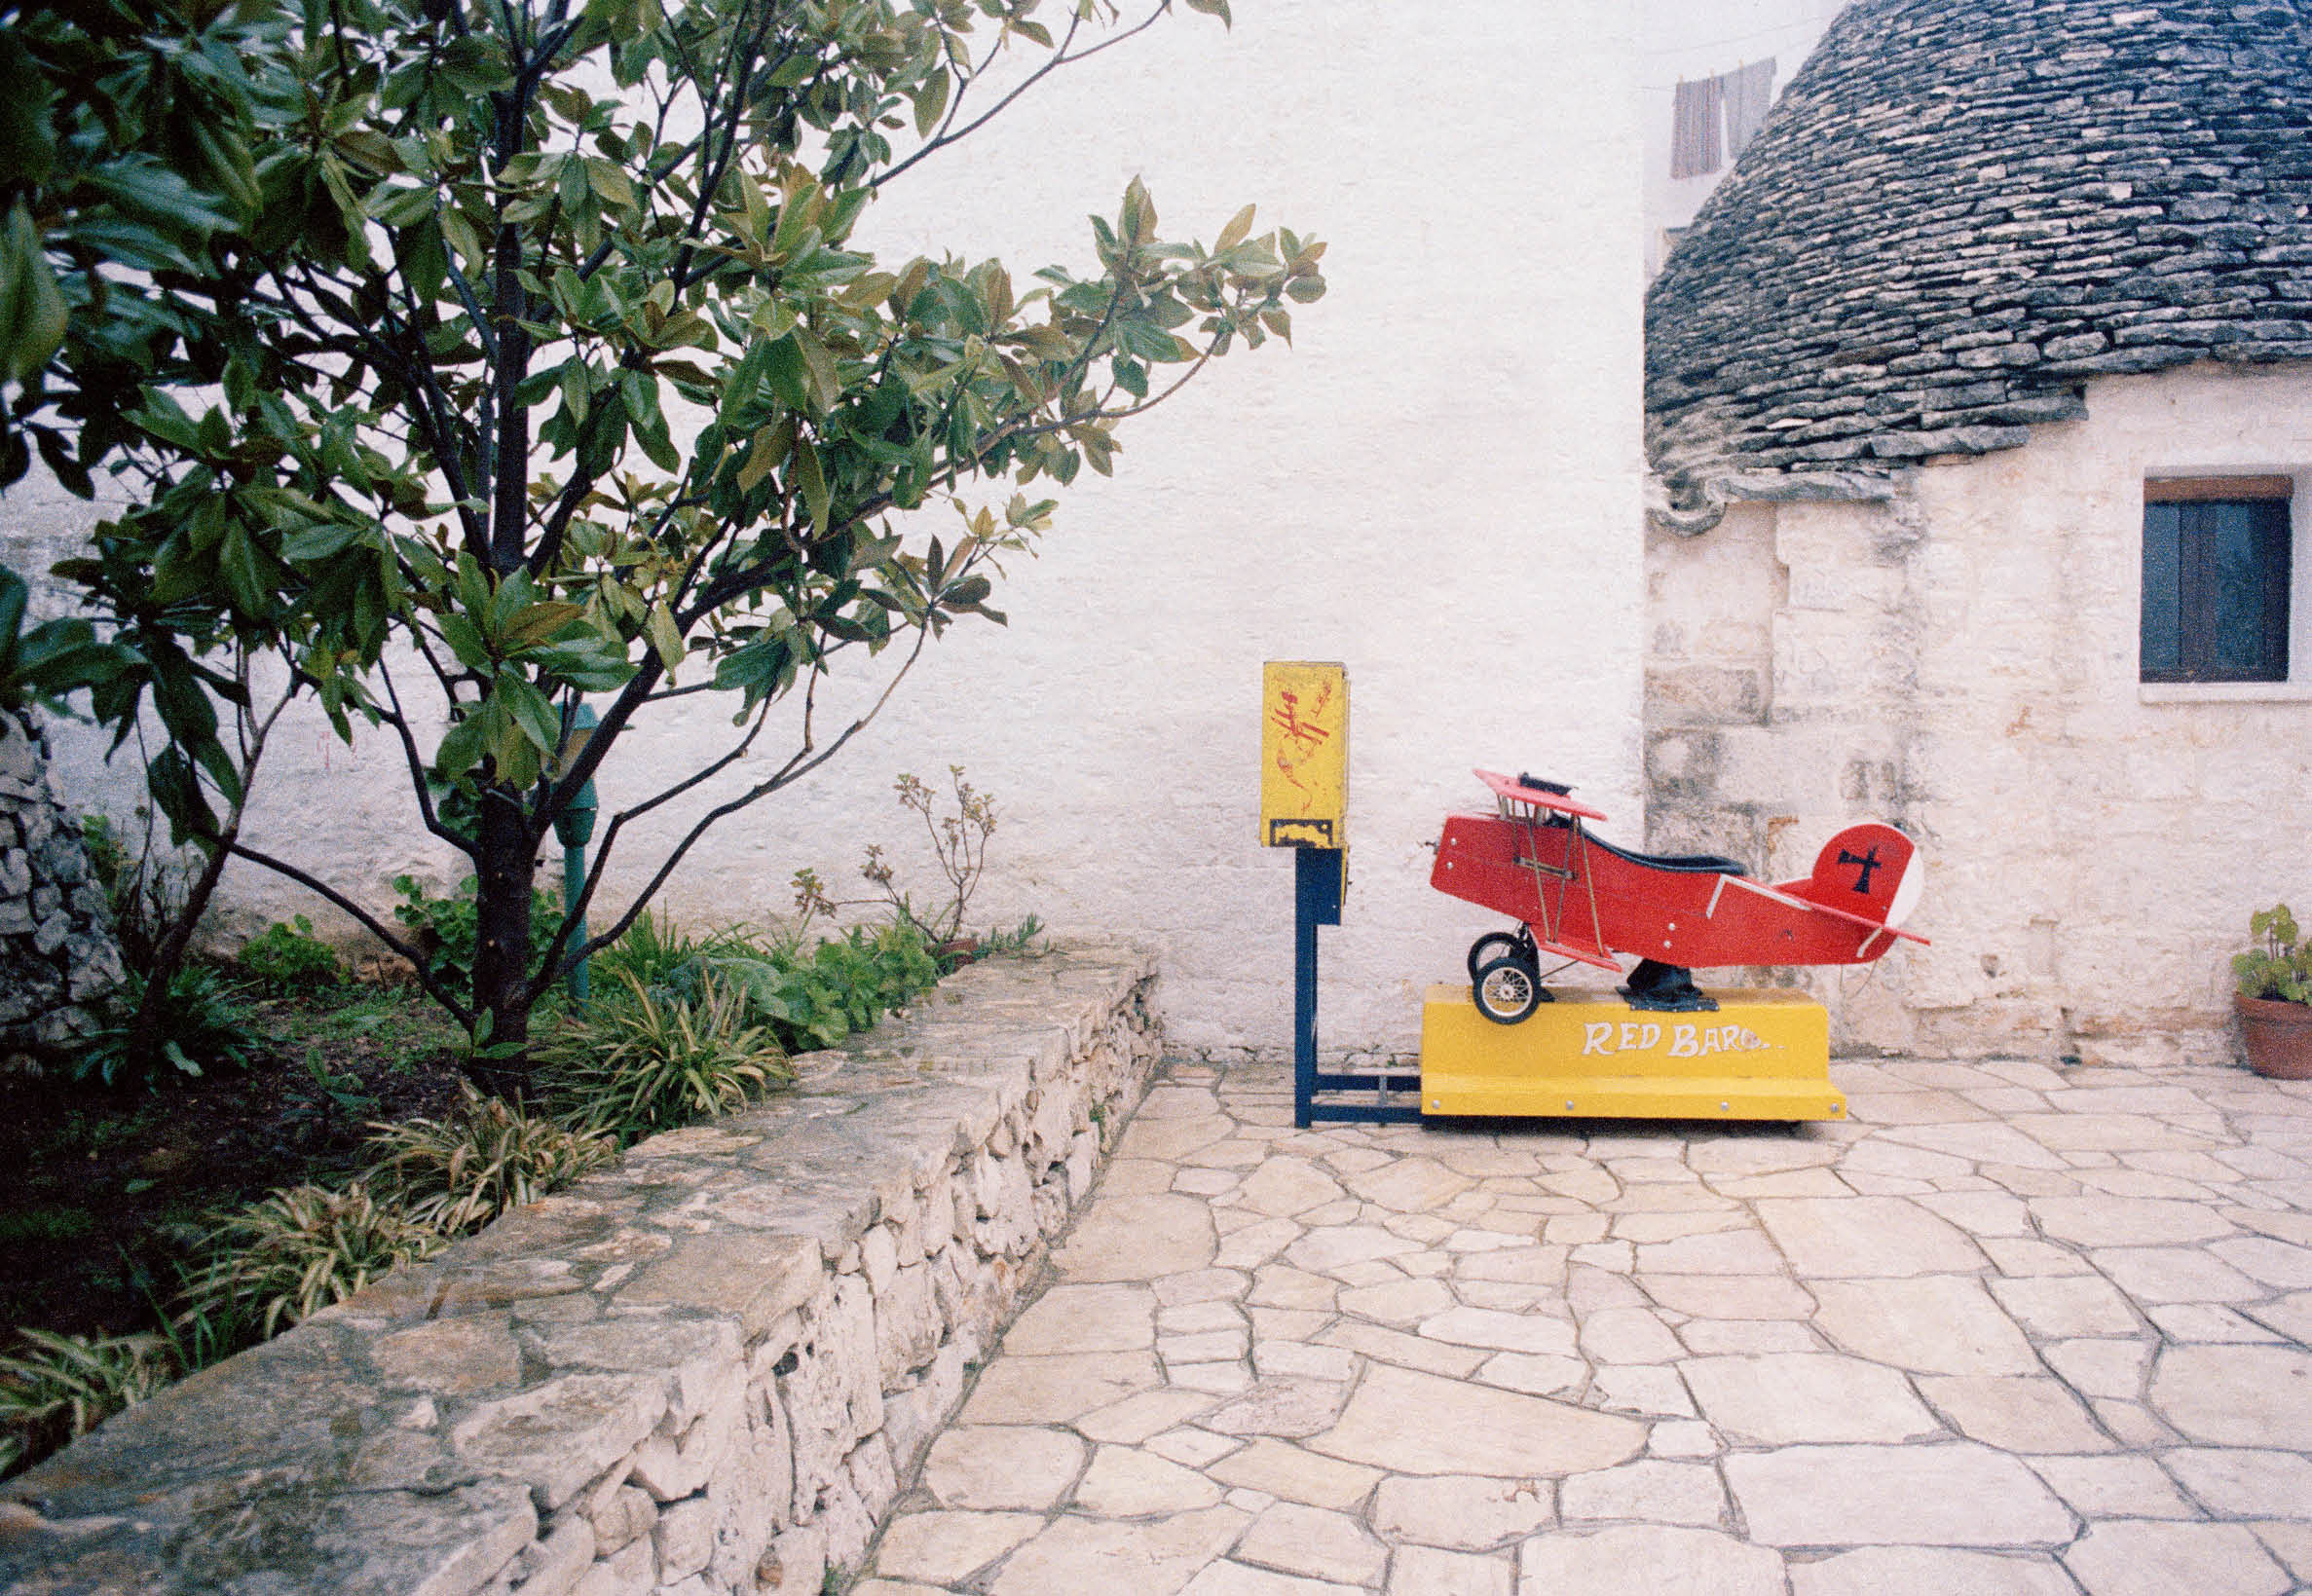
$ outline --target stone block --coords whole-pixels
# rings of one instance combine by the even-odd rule
[[[667,1410],[665,1380],[642,1375],[570,1375],[557,1378],[518,1395],[479,1405],[453,1429],[450,1440],[461,1458],[492,1473],[528,1481],[541,1505],[548,1510],[561,1506],[584,1485],[637,1447]]]
[[[653,1542],[645,1537],[630,1543],[614,1556],[596,1562],[576,1586],[573,1596],[646,1596],[657,1583]]]
[[[575,1515],[522,1552],[515,1565],[517,1596],[567,1596],[591,1567],[596,1556],[596,1539],[590,1520]]]
[[[846,1476],[827,1486],[820,1493],[815,1521],[826,1535],[827,1555],[830,1565],[849,1571],[859,1563],[877,1526]]]
[[[889,1228],[878,1225],[866,1232],[861,1241],[861,1271],[866,1277],[871,1289],[880,1296],[898,1266],[897,1243]]]
[[[598,1555],[608,1557],[650,1533],[657,1519],[656,1502],[648,1490],[632,1485],[617,1485],[589,1515]]]
[[[679,1238],[664,1255],[641,1268],[615,1294],[617,1304],[629,1306],[662,1305],[709,1309],[734,1318],[746,1339],[761,1335],[785,1313],[808,1301],[821,1282],[818,1243],[802,1238],[743,1230],[722,1230]]]
[[[708,1474],[701,1464],[684,1460],[674,1439],[653,1435],[633,1452],[631,1476],[656,1503],[665,1503],[688,1498],[705,1486]]]
[[[828,1565],[827,1543],[824,1532],[813,1525],[790,1530],[774,1538],[757,1564],[755,1574],[758,1591],[778,1596],[817,1596],[823,1587]]]
[[[751,1590],[752,1570],[774,1534],[789,1524],[791,1503],[791,1462],[784,1434],[762,1429],[752,1430],[726,1472],[710,1484],[708,1494],[715,1506],[715,1542],[708,1573],[719,1589]]]
[[[683,1466],[711,1480],[724,1466],[735,1439],[745,1432],[748,1391],[741,1371],[734,1371],[735,1377],[727,1382],[722,1394],[711,1407],[679,1434],[678,1455]]]
[[[673,1379],[672,1421],[685,1427],[745,1381],[738,1329],[735,1319],[644,1314],[613,1317],[586,1322],[529,1327],[522,1337],[534,1355],[553,1368],[668,1373]]]
[[[695,1497],[670,1504],[662,1511],[653,1532],[658,1563],[658,1578],[664,1583],[682,1579],[705,1568],[713,1555],[718,1513],[716,1504],[705,1497]]]
[[[894,1268],[876,1296],[875,1317],[880,1390],[898,1390],[907,1374],[926,1363],[937,1350],[943,1325],[929,1266],[920,1263],[903,1268]]]

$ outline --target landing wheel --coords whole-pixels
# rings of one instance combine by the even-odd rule
[[[1516,958],[1531,966],[1538,962],[1530,938],[1520,934],[1494,932],[1482,935],[1472,944],[1467,956],[1467,969],[1473,984],[1480,968],[1498,958],[1509,957]]]
[[[1478,1012],[1491,1021],[1505,1025],[1517,1023],[1528,1018],[1546,997],[1535,967],[1514,955],[1496,957],[1479,967],[1473,982],[1473,997]]]

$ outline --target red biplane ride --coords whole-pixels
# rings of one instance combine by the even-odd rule
[[[1843,829],[1824,845],[1809,876],[1770,886],[1749,879],[1741,864],[1719,856],[1647,856],[1592,835],[1582,821],[1605,819],[1602,812],[1574,800],[1563,784],[1476,770],[1497,800],[1496,813],[1447,817],[1431,880],[1436,889],[1516,918],[1518,931],[1487,933],[1473,943],[1467,957],[1475,1006],[1488,1019],[1507,1025],[1525,1019],[1550,995],[1542,984],[1542,954],[1620,972],[1615,951],[1640,957],[1619,991],[1634,1008],[1673,1012],[1715,1011],[1718,1005],[1692,983],[1692,967],[1867,963],[1881,957],[1900,938],[1924,944],[1928,939],[1898,929],[1920,896],[1922,876],[1911,839],[1889,826],[1871,822]]]

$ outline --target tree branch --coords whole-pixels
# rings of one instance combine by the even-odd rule
[[[919,631],[914,646],[875,703],[813,758],[804,759],[808,745],[775,774],[732,799],[708,811],[675,847],[614,926],[592,938],[565,963],[575,963],[615,943],[630,927],[691,848],[714,825],[819,768],[876,718],[919,657],[930,634],[927,626]],[[613,820],[588,883],[589,894],[623,815]]]
[[[986,112],[961,128],[951,130],[956,109],[953,105],[940,131],[906,159],[893,165],[869,185],[878,190],[942,148],[964,139],[1001,114],[1039,82],[1063,66],[1085,60],[1148,29],[1171,10],[1172,0],[1160,0],[1149,16],[1137,24],[1072,55],[1067,52],[1085,17],[1081,10],[1073,17],[1054,55]],[[987,64],[973,73],[974,81]]]
[[[298,867],[235,841],[230,846],[231,853],[298,882],[350,915],[412,967],[422,987],[455,1017],[460,1023],[470,1029],[475,1020],[471,1008],[451,994],[429,971],[425,957],[349,897]]]

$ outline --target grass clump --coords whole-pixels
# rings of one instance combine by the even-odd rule
[[[369,1176],[372,1186],[397,1204],[409,1219],[450,1238],[478,1230],[500,1213],[540,1199],[616,1156],[615,1139],[599,1132],[573,1129],[466,1088],[459,1110],[440,1121],[419,1118],[400,1125],[378,1125],[370,1145],[381,1154]]]
[[[632,970],[615,972],[620,990],[575,1018],[535,1051],[553,1101],[560,1105],[564,1122],[586,1132],[613,1136],[622,1146],[657,1131],[739,1109],[772,1083],[793,1079],[786,1052],[765,1025],[748,1023],[749,999],[744,988],[704,970],[696,974],[692,993],[646,984]]]
[[[113,1414],[143,1400],[176,1377],[168,1344],[161,1335],[93,1336],[61,1334],[30,1328],[19,1331],[21,1351],[0,1357],[0,1473],[12,1472],[23,1462],[47,1454],[89,1430]]]
[[[359,1179],[340,1190],[312,1184],[280,1190],[224,1219],[208,1237],[209,1263],[193,1276],[185,1318],[253,1321],[259,1339],[269,1338],[324,1307],[343,1300],[398,1264],[423,1259],[446,1244],[447,1238],[390,1200],[382,1201]]]

